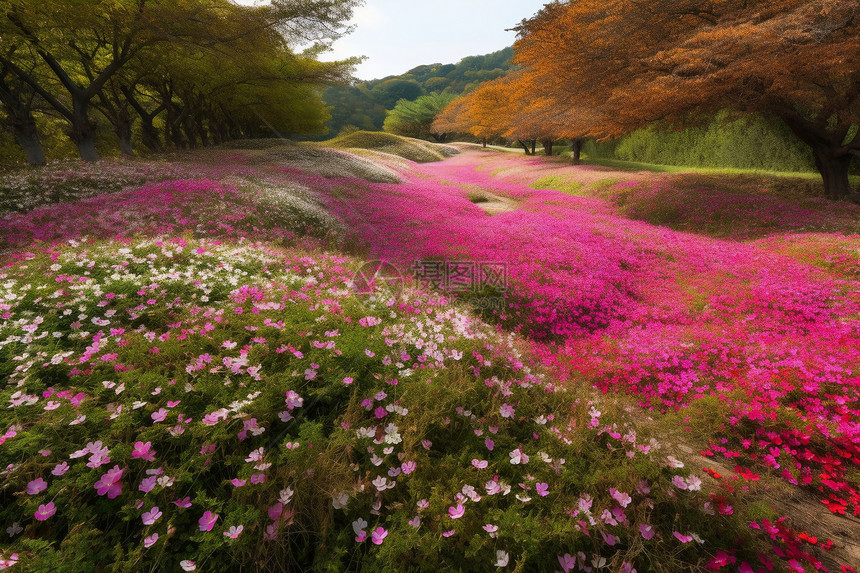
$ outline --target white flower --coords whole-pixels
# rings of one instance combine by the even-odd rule
[[[188,560],[184,560],[180,562],[180,564],[181,568],[185,571],[192,571],[196,570],[196,565],[194,561]]]
[[[347,506],[349,499],[349,495],[345,493],[335,493],[333,497],[332,504],[335,509],[343,509]]]
[[[495,567],[507,567],[509,560],[509,554],[502,550],[497,550],[496,555],[496,560]]]
[[[363,529],[367,527],[368,523],[367,521],[361,518],[359,518],[352,523],[354,532],[358,535]]]
[[[291,487],[287,487],[287,488],[281,491],[279,495],[279,501],[285,505],[289,504],[294,493]]]

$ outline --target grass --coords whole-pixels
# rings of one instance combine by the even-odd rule
[[[554,190],[574,196],[584,196],[584,183],[570,180],[562,176],[554,175],[550,175],[538,179],[531,183],[530,187],[537,190],[541,189]]]
[[[340,149],[369,149],[391,154],[413,161],[421,163],[440,161],[457,153],[456,148],[382,132],[374,132],[360,131],[345,135],[323,142],[318,145]]]

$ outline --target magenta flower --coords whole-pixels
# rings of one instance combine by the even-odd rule
[[[187,508],[192,506],[192,504],[189,497],[183,497],[185,498],[174,500],[176,501],[170,502],[172,503],[178,507],[183,508]]]
[[[283,504],[277,503],[268,509],[268,513],[269,517],[272,521],[277,521],[281,516],[283,512]]]
[[[211,531],[215,524],[219,516],[218,514],[207,510],[199,520],[199,531]]]
[[[38,509],[34,514],[35,519],[39,521],[44,521],[48,519],[53,516],[56,512],[56,507],[53,501],[52,501],[47,504],[40,505]]]
[[[68,463],[64,461],[58,464],[52,469],[51,474],[55,476],[62,476],[67,472],[70,467]]]
[[[401,470],[404,475],[408,475],[414,472],[417,467],[417,462],[411,461],[401,463]]]
[[[540,483],[536,483],[536,491],[539,496],[543,497],[548,495],[549,493],[548,488],[548,484],[546,483],[538,482]]]
[[[100,479],[93,485],[99,495],[103,496],[106,495],[109,499],[113,499],[120,495],[122,491],[122,485],[121,481],[125,469],[120,469],[118,465],[106,473],[102,475]]]
[[[247,480],[241,480],[237,478],[233,478],[230,483],[235,487],[242,487],[247,484]]]
[[[151,417],[154,423],[162,422],[167,418],[168,410],[164,408],[160,408],[160,409],[152,413]]]
[[[132,454],[132,459],[142,459],[146,461],[154,461],[154,455],[156,452],[151,447],[151,442],[144,443],[139,441],[134,444],[134,448]]]
[[[465,511],[465,507],[461,504],[458,503],[456,506],[451,506],[448,510],[449,516],[453,519],[458,519],[464,515]]]
[[[26,491],[27,495],[35,495],[45,490],[48,485],[43,478],[40,477],[36,479],[31,481],[27,484]]]
[[[152,525],[162,516],[162,513],[156,505],[151,510],[142,514],[142,520],[143,524],[147,526]]]
[[[149,536],[144,539],[144,544],[145,548],[149,548],[150,547],[156,543],[159,537],[158,533],[153,533],[153,534]]]
[[[473,459],[472,464],[475,468],[480,469],[484,469],[488,467],[488,461],[484,460]]]
[[[373,531],[371,535],[372,541],[375,545],[381,545],[388,534],[388,531],[381,527],[379,527]]]
[[[691,541],[692,541],[693,537],[692,536],[684,535],[676,531],[672,534],[682,543],[687,543]]]

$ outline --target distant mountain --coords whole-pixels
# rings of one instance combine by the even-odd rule
[[[444,64],[438,63],[418,66],[403,74],[365,82],[359,82],[350,86],[336,86],[328,88],[323,94],[323,99],[331,109],[332,118],[327,124],[329,131],[327,138],[336,135],[346,126],[354,126],[362,130],[375,131],[381,130],[387,111],[393,108],[398,100],[405,99],[412,101],[425,94],[437,92],[459,95],[470,92],[482,83],[505,75],[512,67],[513,48],[509,47],[487,55],[466,57],[456,64]]]

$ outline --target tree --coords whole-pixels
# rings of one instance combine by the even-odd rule
[[[7,126],[12,132],[17,142],[26,155],[28,162],[32,165],[45,165],[45,157],[33,112],[36,99],[36,95],[30,86],[11,73],[7,66],[0,64],[0,105],[5,112]]]
[[[446,132],[441,132],[434,129],[434,121],[437,115],[457,97],[450,94],[431,94],[419,97],[414,103],[402,98],[387,116],[383,126],[384,131],[395,134],[418,138],[432,137],[438,141],[444,141]]]
[[[318,130],[325,113],[321,103],[308,107],[308,101],[320,102],[313,86],[332,81],[344,81],[358,59],[329,63],[315,61],[333,40],[350,30],[346,23],[361,0],[275,0],[270,4],[253,7],[240,6],[228,0],[55,0],[5,0],[0,13],[0,34],[5,48],[0,53],[0,65],[27,86],[70,124],[70,134],[84,160],[98,160],[91,109],[98,109],[113,126],[124,153],[131,154],[132,108],[142,118],[147,145],[157,147],[153,121],[160,112],[167,111],[167,128],[172,142],[207,143],[210,136],[208,122],[216,113],[225,113],[226,100],[245,108],[267,106],[282,118],[284,113],[313,113],[315,119],[292,121],[292,128]],[[169,56],[177,56],[187,67],[182,70],[164,64]],[[272,123],[256,110],[252,114],[257,125]],[[155,95],[161,101],[153,107],[143,104]],[[281,96],[296,98],[284,103],[272,91],[282,90]],[[310,43],[311,47],[297,54],[296,47]],[[206,77],[198,72],[207,67]],[[223,70],[228,79],[219,79]],[[236,98],[236,91],[247,92]]]
[[[726,108],[780,118],[812,150],[829,198],[855,197],[847,177],[852,156],[860,156],[860,88],[860,0],[648,0],[575,0],[550,4],[519,26],[516,61],[527,68],[558,94],[565,94],[603,113],[589,134],[602,136],[619,135],[657,120],[694,122]]]

